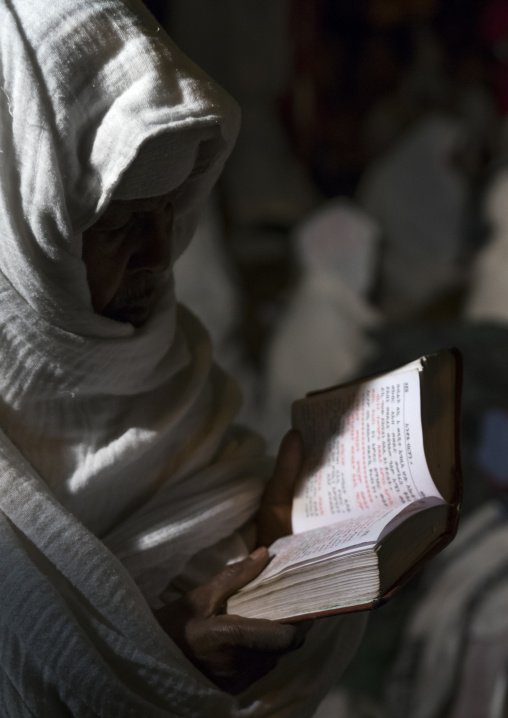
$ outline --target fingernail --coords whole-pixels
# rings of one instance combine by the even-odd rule
[[[254,560],[256,560],[261,557],[266,555],[267,549],[266,547],[259,547],[250,554],[250,558]]]

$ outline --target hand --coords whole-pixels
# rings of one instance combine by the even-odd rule
[[[292,533],[291,518],[292,503],[295,484],[303,466],[304,451],[302,438],[300,433],[293,429],[286,434],[282,440],[273,473],[266,486],[257,516],[258,546],[269,546],[278,538]]]
[[[272,669],[282,655],[299,647],[303,642],[308,626],[301,624],[297,625],[281,624],[266,620],[250,619],[224,613],[225,601],[234,593],[257,576],[268,563],[269,556],[266,548],[259,548],[244,560],[228,566],[210,581],[175,602],[155,611],[155,615],[162,627],[194,665],[220,688],[232,694],[240,693]]]

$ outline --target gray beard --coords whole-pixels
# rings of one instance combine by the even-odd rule
[[[152,298],[161,280],[159,276],[147,271],[143,271],[133,275],[128,280],[125,285],[120,288],[106,308],[108,314],[136,304],[145,298],[148,300]]]

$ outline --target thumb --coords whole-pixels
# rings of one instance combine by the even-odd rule
[[[269,553],[267,548],[262,547],[257,549],[247,558],[227,566],[218,574],[205,584],[192,591],[192,602],[194,606],[199,607],[201,615],[211,616],[220,612],[227,599],[259,575],[269,562]]]
[[[302,468],[304,453],[303,440],[299,431],[292,429],[284,436],[280,446],[273,473],[267,484],[262,501],[273,505],[280,504],[284,505],[291,504],[293,497],[295,484]]]

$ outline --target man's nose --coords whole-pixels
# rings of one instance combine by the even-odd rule
[[[131,268],[149,270],[155,272],[163,272],[169,267],[171,259],[171,240],[172,218],[168,220],[166,213],[151,213],[144,218],[142,230],[139,236],[139,244],[129,263]]]

